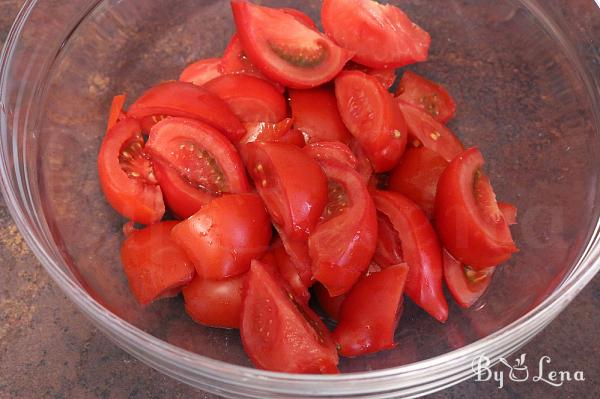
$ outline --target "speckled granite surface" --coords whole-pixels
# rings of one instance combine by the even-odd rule
[[[4,204],[0,198],[0,398],[184,398],[215,398],[172,380],[147,367],[112,344],[83,317],[49,278],[25,244],[13,223]],[[546,397],[585,398],[600,397],[600,339],[597,334],[600,329],[600,276],[598,276],[552,324],[521,351],[527,354],[531,372],[537,374],[537,361],[544,355],[550,356],[553,362],[544,370],[582,370],[586,378],[586,382],[570,382],[559,388],[540,382],[517,383],[508,381],[501,390],[495,383],[469,381],[432,396],[436,398],[473,398],[480,397],[523,398]],[[21,4],[22,0],[0,0],[0,40],[3,40]],[[593,1],[563,0],[566,12],[598,12],[585,7],[593,7]],[[600,25],[596,31],[600,36]]]

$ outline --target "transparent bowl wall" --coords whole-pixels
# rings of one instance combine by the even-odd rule
[[[1,167],[3,192],[19,228],[49,274],[89,318],[120,346],[157,369],[201,389],[231,397],[394,397],[418,395],[437,390],[469,377],[472,358],[482,353],[494,359],[514,352],[550,322],[599,270],[596,225],[598,220],[598,88],[577,43],[594,44],[591,37],[574,43],[577,24],[558,13],[557,1],[502,1],[414,0],[395,1],[434,38],[429,62],[410,68],[445,84],[456,100],[459,114],[450,125],[467,146],[478,145],[486,157],[488,171],[499,198],[519,205],[519,225],[512,229],[521,251],[497,272],[488,293],[469,312],[452,305],[448,323],[441,325],[409,303],[396,334],[397,348],[380,354],[341,362],[341,376],[303,376],[264,372],[252,368],[241,347],[238,332],[199,327],[184,314],[181,298],[165,300],[143,309],[137,305],[129,292],[118,258],[124,220],[107,206],[98,184],[96,160],[112,95],[124,92],[133,100],[145,89],[161,81],[176,78],[184,66],[195,59],[220,56],[234,29],[227,1],[69,1],[41,0],[26,2],[8,38],[2,57],[1,96]],[[320,1],[268,1],[263,4],[298,8],[317,18]]]

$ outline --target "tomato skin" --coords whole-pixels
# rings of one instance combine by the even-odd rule
[[[352,136],[344,124],[339,113],[336,97],[332,90],[325,88],[318,88],[309,90],[289,90],[290,104],[294,121],[294,127],[303,132],[307,137],[307,143],[326,141],[336,141],[344,143],[348,143]]]
[[[437,230],[440,238],[447,250],[457,259],[475,270],[479,270],[500,264],[508,260],[517,249],[511,235],[507,222],[498,207],[493,190],[486,176],[479,171],[484,162],[483,157],[477,148],[470,148],[455,158],[441,175],[438,183],[434,214]],[[479,183],[481,197],[476,199],[474,189]],[[476,175],[480,176],[476,182]]]
[[[377,352],[394,347],[394,335],[399,319],[403,296],[409,268],[406,264],[392,266],[363,278],[351,290],[342,304],[339,316],[339,322],[333,333],[333,338],[339,346],[339,353],[343,356],[350,357]]]
[[[443,259],[444,267],[444,279],[449,290],[458,305],[464,308],[470,308],[483,294],[487,289],[491,281],[495,267],[484,269],[480,271],[467,270],[467,267],[453,257],[444,249]]]
[[[313,290],[317,298],[318,302],[321,307],[330,318],[335,321],[339,321],[341,307],[347,295],[341,295],[334,297],[330,296],[326,288],[322,284],[318,283],[313,286]]]
[[[273,254],[279,273],[283,279],[287,282],[296,299],[305,304],[307,304],[310,299],[310,294],[308,291],[308,286],[301,277],[298,269],[286,251],[286,250],[280,238],[272,244],[270,252]]]
[[[324,0],[321,11],[321,18],[325,33],[341,46],[355,53],[352,61],[373,68],[395,68],[426,60],[431,39],[428,33],[412,22],[404,12],[392,5],[384,5],[372,0]]]
[[[327,179],[318,164],[311,157],[298,147],[290,144],[263,142],[258,141],[246,145],[248,171],[255,183],[256,189],[263,200],[276,227],[292,240],[305,239],[315,227],[327,202]]]
[[[319,223],[309,238],[308,245],[312,264],[313,278],[325,286],[331,296],[337,296],[346,293],[357,281],[368,266],[374,253],[377,239],[377,224],[375,207],[366,186],[356,171],[342,164],[323,161],[320,165],[330,182],[339,186],[344,192],[342,210],[336,211],[331,215],[324,213],[324,220]],[[328,210],[332,201],[337,202],[339,198],[333,198],[328,205]]]
[[[505,202],[498,201],[498,207],[502,213],[509,226],[517,224],[517,215],[518,211],[516,206],[513,204]]]
[[[423,209],[429,218],[433,213],[438,180],[440,176],[449,164],[443,157],[425,147],[409,147],[405,152],[398,165],[392,170],[389,180],[389,190],[398,192],[404,195],[413,201]]]
[[[457,137],[447,128],[425,112],[397,98],[397,104],[404,116],[408,127],[408,132],[411,137],[417,139],[425,147],[437,153],[449,162],[465,149]]]
[[[305,239],[293,239],[289,237],[282,231],[278,230],[280,239],[291,263],[292,263],[297,271],[304,286],[311,287],[314,283],[313,274],[311,269],[312,261],[309,254],[308,241]]]
[[[422,110],[427,113],[439,122],[444,124],[454,117],[456,110],[456,104],[445,88],[438,84],[416,74],[410,71],[406,71],[401,79],[396,92],[396,97],[401,100]]]
[[[185,254],[170,237],[170,232],[177,222],[161,222],[142,229],[133,231],[125,240],[121,247],[121,260],[132,292],[139,303],[145,305],[163,297],[176,295],[181,287],[190,282],[194,276],[194,266]]]
[[[222,328],[239,328],[241,315],[242,297],[243,286],[246,278],[246,273],[238,276],[222,280],[209,280],[196,276],[182,291],[185,303],[185,309],[187,314],[196,322],[208,326]]]
[[[400,240],[404,260],[408,265],[410,270],[406,284],[406,294],[419,306],[440,322],[446,322],[448,315],[448,307],[442,289],[443,268],[442,261],[442,251],[438,238],[425,213],[414,203],[399,193],[377,191],[372,193],[374,201],[378,211],[388,217]]]
[[[377,217],[378,235],[376,248],[373,259],[377,266],[382,269],[394,265],[399,264],[404,262],[404,255],[403,257],[401,242],[398,236],[398,232],[395,230],[388,217],[378,211]]]
[[[303,148],[310,156],[318,162],[336,162],[347,166],[352,169],[356,169],[358,162],[356,158],[348,146],[340,142],[317,142],[315,143],[308,144]]]
[[[107,122],[107,127],[106,132],[112,129],[120,119],[122,113],[122,109],[126,99],[126,94],[122,94],[114,97],[111,104],[108,121]]]
[[[201,86],[210,81],[222,75],[221,68],[221,58],[209,58],[207,59],[202,59],[188,65],[182,72],[179,77],[179,81],[192,83],[198,86]]]
[[[358,142],[371,162],[375,173],[386,172],[394,167],[404,152],[407,141],[407,125],[392,96],[375,78],[359,71],[344,71],[335,79],[335,90],[340,113],[345,125]]]
[[[326,327],[319,318],[310,308],[295,301],[292,295],[287,292],[277,277],[269,273],[265,265],[255,259],[252,263],[244,289],[240,330],[243,346],[255,366],[259,368],[274,371],[297,373],[338,373],[337,366],[339,360],[335,346]]]
[[[215,199],[201,209],[194,215],[176,226],[171,233],[173,240],[183,249],[194,264],[198,275],[202,278],[216,280],[243,274],[249,269],[251,259],[260,258],[267,251],[272,232],[270,221],[260,198],[254,194],[230,194]]]
[[[396,74],[396,69],[392,68],[382,69],[375,69],[364,66],[351,61],[345,67],[346,70],[358,70],[363,72],[376,78],[384,87],[387,90],[391,88],[395,82],[397,77]]]
[[[131,140],[137,140],[141,147],[143,143],[140,124],[133,119],[128,118],[119,122],[108,131],[103,140],[98,157],[98,173],[102,189],[107,200],[114,209],[123,216],[129,219],[142,224],[152,224],[161,220],[165,212],[165,208],[160,187],[154,182],[129,177],[120,165],[119,157],[123,146]]]
[[[282,94],[269,83],[262,79],[248,75],[239,74],[237,75],[222,75],[206,83],[203,87],[213,93],[226,102],[235,115],[244,123],[251,122],[261,122],[276,123],[287,117],[287,106],[286,101]]]
[[[249,58],[260,70],[267,77],[289,88],[299,89],[316,87],[329,81],[339,73],[347,61],[352,57],[352,53],[338,46],[324,35],[307,25],[296,16],[281,10],[264,7],[252,4],[244,0],[232,0],[231,5],[235,22],[240,40]]]
[[[149,89],[131,105],[128,111],[130,117],[143,121],[146,129],[150,128],[164,116],[184,117],[198,120],[208,124],[220,130],[231,140],[235,142],[245,133],[244,127],[226,103],[217,96],[205,89],[188,82],[171,81],[160,84]]]

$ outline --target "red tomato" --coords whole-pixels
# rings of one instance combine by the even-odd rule
[[[204,122],[224,132],[229,139],[235,142],[245,133],[243,125],[222,99],[207,90],[191,83],[171,81],[157,85],[147,91],[130,106],[128,113],[130,117],[140,120],[145,131],[149,131],[151,127],[166,116],[186,117]]]
[[[423,209],[428,217],[432,217],[438,180],[441,174],[449,164],[445,159],[435,152],[425,147],[417,147],[419,148],[408,147],[399,164],[393,170],[390,175],[389,182],[389,190],[398,192],[404,195],[413,201]]]
[[[405,262],[404,261],[401,242],[397,232],[394,228],[388,217],[379,211],[377,215],[378,236],[376,248],[373,260],[380,268],[384,268]]]
[[[506,220],[498,207],[493,190],[487,177],[480,170],[484,163],[483,157],[477,148],[470,148],[455,158],[442,174],[439,180],[437,190],[434,215],[439,236],[447,250],[457,259],[476,270],[482,269],[500,264],[508,260],[517,249],[513,240]]]
[[[273,371],[297,373],[337,373],[338,355],[334,344],[326,327],[319,318],[309,307],[297,302],[276,277],[268,272],[264,264],[258,261],[253,261],[246,282],[243,297],[240,332],[244,349],[256,367]]]
[[[476,271],[464,265],[453,257],[445,249],[443,261],[444,265],[444,279],[449,290],[456,302],[463,308],[469,308],[477,301],[486,290],[491,282],[492,276],[496,267],[487,268],[480,271]]]
[[[396,93],[397,98],[422,110],[441,123],[445,123],[452,119],[456,111],[456,104],[445,88],[410,71],[406,71],[401,79],[398,87]]]
[[[177,222],[161,222],[140,230],[132,231],[122,244],[121,251],[121,260],[132,292],[139,303],[145,305],[159,298],[177,295],[181,287],[190,282],[194,276],[194,266],[185,254],[170,237],[170,232]]]
[[[372,196],[378,211],[387,217],[396,231],[400,240],[403,257],[410,269],[406,285],[406,293],[415,303],[426,311],[440,322],[446,322],[448,314],[448,307],[442,289],[442,250],[435,232],[423,211],[414,203],[399,193],[376,191]]]
[[[119,120],[122,113],[122,109],[126,98],[125,94],[121,94],[114,97],[112,101],[108,120],[106,132],[107,132],[113,128]]]
[[[401,100],[397,100],[398,105],[403,114],[408,126],[408,132],[412,137],[417,139],[425,147],[437,153],[449,162],[457,155],[461,153],[464,149],[461,143],[455,135],[447,128],[425,112],[409,104],[405,103]]]
[[[355,53],[353,60],[358,63],[373,68],[391,68],[404,66],[412,63],[425,61],[428,56],[429,45],[431,40],[429,34],[409,19],[407,15],[398,8],[392,5],[384,5],[372,0],[324,0],[322,5],[321,16],[324,29],[328,36],[341,46]]]
[[[314,30],[318,30],[317,26],[311,18],[311,17],[304,13],[296,9],[290,8],[281,8],[280,10],[296,18],[296,20],[297,20],[302,23],[306,26]]]
[[[201,122],[183,118],[168,118],[156,124],[152,129],[146,147],[159,167],[158,177],[170,207],[180,217],[189,217],[212,198],[226,193],[243,193],[249,191],[249,185],[242,162],[235,148],[228,139],[215,129]]]
[[[317,298],[318,302],[321,307],[331,319],[336,321],[339,320],[339,316],[341,307],[347,295],[342,295],[334,297],[330,296],[326,288],[322,284],[316,283],[313,287],[314,292]]]
[[[278,239],[272,244],[270,252],[273,254],[277,269],[282,278],[288,283],[291,290],[297,299],[307,305],[310,298],[307,286],[303,281],[296,266],[289,255],[280,239]]]
[[[139,123],[131,118],[119,122],[107,132],[103,140],[98,157],[98,170],[101,186],[107,200],[114,209],[126,218],[142,224],[151,224],[159,221],[164,216],[165,208],[160,188],[157,183],[151,164],[144,150],[144,142]]]
[[[195,62],[187,66],[182,72],[179,78],[179,81],[192,83],[196,85],[201,86],[210,81],[222,75],[221,68],[221,58],[210,58],[208,59],[203,59]]]
[[[352,57],[352,53],[338,46],[323,34],[306,25],[295,16],[280,10],[255,5],[243,0],[232,0],[231,4],[236,25],[240,39],[249,58],[267,77],[290,88],[309,88],[318,86],[329,81],[339,73],[347,61]]]
[[[406,263],[390,267],[361,279],[348,294],[341,307],[339,317],[339,322],[333,333],[333,338],[339,346],[339,353],[343,356],[350,357],[377,352],[394,347],[394,335],[401,313],[403,294],[409,269]]]
[[[321,162],[320,164],[329,181],[329,199],[321,221],[309,238],[309,253],[312,260],[313,277],[326,287],[331,296],[337,296],[346,293],[354,284],[368,266],[374,253],[377,239],[377,224],[375,207],[366,186],[358,173],[348,166],[334,162]]]
[[[286,252],[289,257],[289,259],[297,271],[304,286],[309,287],[314,284],[313,276],[311,267],[312,261],[309,254],[308,243],[307,239],[291,239],[282,231],[278,230],[281,241]]]
[[[221,279],[245,273],[249,268],[251,260],[259,258],[267,251],[272,231],[270,221],[260,198],[254,194],[232,194],[216,198],[191,217],[177,225],[172,232],[172,237],[186,253],[193,262],[200,277],[207,279]]]
[[[396,71],[394,68],[382,69],[377,69],[369,68],[354,62],[350,62],[346,65],[345,69],[350,70],[358,70],[363,72],[376,78],[384,86],[386,90],[391,88],[395,82],[397,77],[396,75]]]
[[[346,126],[362,147],[374,168],[375,172],[384,172],[393,168],[403,154],[407,141],[407,128],[406,123],[393,98],[375,78],[359,71],[344,71],[335,79],[335,88],[339,111]]]
[[[268,80],[252,62],[248,58],[244,50],[238,34],[234,34],[226,48],[221,61],[221,68],[224,74],[245,74]],[[280,89],[283,93],[283,88]]]
[[[357,162],[356,169],[363,181],[367,184],[371,181],[374,176],[373,166],[371,164],[364,151],[360,145],[357,140],[353,139],[350,143],[349,146],[356,158]]]
[[[306,145],[304,149],[312,158],[319,162],[336,162],[347,166],[352,169],[356,169],[358,161],[348,146],[340,142],[317,142]]]
[[[517,224],[517,207],[514,205],[509,203],[498,201],[498,206],[509,226]]]
[[[292,240],[301,239],[306,239],[317,223],[327,201],[327,180],[320,167],[311,157],[296,146],[288,144],[261,142],[253,142],[246,146],[248,170],[255,183],[258,192],[265,203],[274,224]]]
[[[352,136],[344,124],[338,111],[337,101],[334,93],[330,90],[326,88],[317,88],[310,90],[290,90],[289,93],[291,109],[294,120],[294,127],[300,130],[307,136],[307,143],[325,141],[336,141],[348,143]]]
[[[218,96],[227,103],[235,115],[243,122],[264,122],[275,123],[280,121],[287,116],[287,106],[286,101],[282,94],[269,83],[262,79],[248,75],[242,74],[235,75],[224,75],[208,82],[203,87]]]
[[[242,275],[222,280],[209,280],[196,276],[191,283],[184,287],[182,291],[185,303],[185,309],[187,313],[195,322],[212,327],[231,328],[239,328],[240,324],[243,286],[246,278],[246,273]]]

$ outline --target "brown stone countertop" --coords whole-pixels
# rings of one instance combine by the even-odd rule
[[[146,366],[117,347],[106,338],[81,314],[52,281],[29,250],[12,221],[4,202],[0,200],[0,398],[217,398],[211,395],[197,391]],[[562,314],[518,353],[526,353],[529,365],[536,365],[531,372],[537,373],[537,363],[545,354],[552,359],[551,368],[555,370],[583,371],[586,381],[569,383],[557,388],[541,382],[522,383],[507,381],[501,390],[495,382],[468,381],[432,396],[436,398],[555,398],[596,398],[600,397],[600,294],[600,274],[584,290]],[[0,0],[0,43],[2,43],[23,0]],[[592,0],[562,0],[563,8],[574,19],[583,13],[598,13]],[[593,28],[600,44],[600,18],[596,18]],[[595,65],[600,76],[600,64]]]

